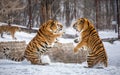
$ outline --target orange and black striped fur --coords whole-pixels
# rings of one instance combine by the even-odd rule
[[[102,63],[103,63],[106,68],[108,66],[107,55],[103,44],[102,41],[99,36],[92,23],[89,22],[88,19],[84,18],[82,18],[78,19],[73,25],[73,27],[76,31],[80,32],[81,36],[81,41],[79,41],[79,42],[75,48],[74,49],[75,54],[81,47],[86,46],[87,46],[89,50],[88,49],[88,54],[87,59],[88,67],[91,67],[89,68],[93,67],[99,63],[99,64]]]
[[[49,48],[53,47],[53,44],[57,41],[55,40],[63,34],[62,29],[63,27],[58,21],[54,20],[48,20],[47,22],[40,26],[40,27],[36,35],[29,43],[26,48],[25,53],[24,51],[24,56],[19,58],[15,58],[15,59],[8,56],[10,58],[17,61],[21,61],[24,60],[25,57],[29,62],[30,60],[31,64],[36,64],[40,65],[49,64],[47,63],[42,63],[41,60],[41,55],[45,53]]]
[[[5,32],[9,33],[8,32],[11,34],[12,38],[12,39],[16,39],[15,35],[16,31],[20,31],[20,27],[16,26],[13,26],[4,25],[0,26],[0,33],[2,38],[4,38],[3,35],[4,31]]]

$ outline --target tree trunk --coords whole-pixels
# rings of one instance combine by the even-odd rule
[[[96,12],[96,21],[95,28],[98,29],[99,21],[99,11],[100,13],[99,8],[99,0],[95,0]]]
[[[31,4],[31,0],[28,0],[28,9],[29,19],[27,27],[30,29],[32,29],[32,25],[33,27],[32,22],[32,9],[31,11],[32,7]]]
[[[46,52],[45,55],[49,55],[51,61],[53,62],[57,62],[72,63],[83,63],[81,62],[86,61],[86,59],[87,51],[85,50],[86,51],[82,50],[79,50],[77,54],[74,54],[73,50],[74,46],[73,43],[55,43],[54,47],[53,47]],[[4,59],[5,57],[4,52],[6,53],[13,58],[18,58],[23,56],[25,51],[26,46],[27,46],[25,42],[26,41],[12,41],[10,42],[0,42],[0,59]],[[9,49],[9,50],[7,49],[8,47]]]
[[[70,24],[70,11],[69,4],[69,0],[67,0],[65,3],[65,11],[66,23],[67,28]]]
[[[118,37],[120,40],[120,8],[119,10],[120,5],[120,1],[118,0],[116,0],[117,8],[117,18],[118,30]]]

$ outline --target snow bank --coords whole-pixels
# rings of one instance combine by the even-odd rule
[[[66,63],[51,63],[50,61],[50,65],[43,66],[39,65],[33,65],[31,64],[27,61],[20,62],[16,62],[8,60],[0,60],[0,75],[40,75],[38,74],[43,75],[120,75],[120,61],[119,63],[120,59],[119,60],[120,56],[120,41],[116,41],[112,44],[108,43],[109,42],[104,42],[104,45],[106,49],[108,56],[109,62],[108,60],[109,64],[108,67],[103,69],[89,68],[85,68],[83,67],[87,65],[86,62],[81,64],[73,63],[69,64],[71,63],[64,64]],[[49,62],[49,58],[50,57],[46,56],[42,58],[44,59],[43,60],[45,62]],[[46,59],[48,60],[44,60],[45,59]]]
[[[118,33],[115,33],[115,31],[99,31],[99,34],[100,38],[104,39],[105,38],[117,38],[118,37]]]
[[[120,59],[120,41],[116,41],[112,44],[108,43],[109,42],[104,42],[105,48],[107,52],[109,61],[109,65],[116,66],[120,66],[120,61],[119,63]]]
[[[100,69],[90,68],[86,68],[82,67],[85,65],[83,64],[72,64],[56,63],[51,63],[51,64],[46,66],[36,65],[25,64],[17,63],[12,63],[10,62],[6,64],[6,61],[2,60],[0,60],[0,75],[120,75],[120,67],[117,67],[117,68],[113,66],[109,66],[108,68]]]

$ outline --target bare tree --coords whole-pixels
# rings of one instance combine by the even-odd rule
[[[120,1],[118,0],[116,0],[117,12],[117,18],[118,30],[118,37],[120,40],[120,8],[119,10],[120,5]]]
[[[30,29],[31,29],[32,25],[33,27],[32,22],[32,11],[31,0],[28,0],[28,11],[29,19],[27,27]]]
[[[10,23],[15,19],[13,18],[12,18],[11,14],[15,12],[18,12],[22,10],[26,7],[21,0],[0,0],[0,15],[3,15],[2,18],[3,16],[8,18],[7,22],[8,20],[8,25],[10,25]],[[6,17],[6,15],[7,15],[7,16]]]

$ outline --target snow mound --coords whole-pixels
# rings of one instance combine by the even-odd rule
[[[0,71],[0,75],[120,75],[120,67],[111,66],[107,66],[109,67],[103,69],[89,68],[84,68],[84,64],[79,64],[73,63],[75,64],[71,63],[73,64],[68,63],[70,64],[60,63],[53,63],[49,65],[44,66],[40,65],[33,65],[20,63],[16,63],[3,60],[0,60]],[[1,64],[2,61],[3,64]],[[7,64],[4,64],[5,63]]]

